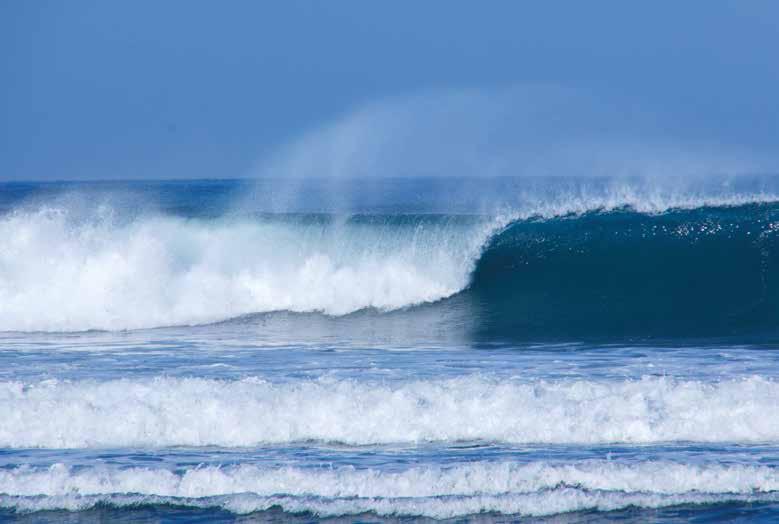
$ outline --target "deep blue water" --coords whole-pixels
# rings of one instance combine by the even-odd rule
[[[664,522],[775,521],[779,515],[779,178],[703,179],[450,179],[29,183],[0,184],[0,519],[26,521],[417,521]]]

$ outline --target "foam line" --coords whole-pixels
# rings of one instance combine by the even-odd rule
[[[252,513],[278,505],[288,512],[311,512],[324,516],[372,512],[382,515],[415,515],[439,518],[449,518],[487,511],[509,514],[544,515],[588,509],[613,510],[629,506],[656,507],[686,503],[709,503],[725,501],[762,501],[779,499],[779,476],[773,467],[740,465],[697,465],[662,462],[619,464],[608,461],[588,461],[569,465],[557,465],[541,462],[525,464],[477,462],[449,467],[415,467],[399,472],[351,468],[266,468],[253,465],[222,467],[198,467],[177,472],[162,469],[97,467],[71,468],[58,463],[46,469],[36,469],[24,466],[0,471],[0,506],[26,512],[47,509],[83,510],[100,503],[123,505],[172,503],[195,506],[218,506],[237,513]]]
[[[769,416],[779,402],[779,383],[759,377],[709,383],[652,377],[631,381],[609,381],[569,380],[528,382],[472,376],[396,383],[326,379],[276,383],[254,378],[231,381],[171,378],[95,381],[0,382],[0,447],[83,448],[185,446],[251,446],[261,444],[318,441],[358,444],[471,441],[478,440],[511,443],[595,444],[604,443],[649,443],[675,441],[716,442],[779,442],[779,420]]]

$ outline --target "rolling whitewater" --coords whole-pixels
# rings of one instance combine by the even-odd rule
[[[779,507],[779,178],[757,177],[674,179],[546,178],[298,180],[0,183],[0,519],[54,523],[73,516],[88,521],[134,519],[232,521],[243,517],[263,521],[451,519],[487,521],[542,520],[564,513],[571,523],[593,519],[680,521],[776,520]]]

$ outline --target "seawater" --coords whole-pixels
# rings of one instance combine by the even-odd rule
[[[704,178],[686,181],[594,178],[305,180],[16,183],[0,184],[0,519],[24,521],[365,521],[686,521],[777,520],[779,514],[779,182],[774,177]]]

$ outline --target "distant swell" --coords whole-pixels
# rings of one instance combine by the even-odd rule
[[[455,379],[406,382],[397,384],[323,379],[290,383],[274,383],[254,378],[233,381],[161,378],[144,380],[14,382],[0,382],[0,448],[84,448],[194,446],[252,446],[261,444],[315,441],[359,444],[473,441],[568,444],[647,443],[678,441],[715,442],[779,442],[779,419],[771,416],[779,402],[779,383],[758,377],[712,383],[654,378],[633,381],[605,382],[581,380],[526,382],[474,377]]]
[[[774,468],[742,465],[693,465],[657,462],[647,462],[628,465],[599,461],[588,461],[577,464],[559,465],[541,462],[525,464],[477,462],[453,467],[416,467],[399,472],[350,468],[275,468],[246,465],[227,467],[197,467],[178,472],[161,469],[137,467],[122,469],[108,467],[70,468],[58,463],[46,469],[22,467],[0,470],[0,484],[5,492],[0,495],[0,506],[22,512],[52,509],[83,510],[99,505],[128,506],[170,504],[199,507],[220,507],[238,514],[254,513],[276,507],[290,513],[309,512],[321,517],[363,514],[454,518],[485,512],[532,516],[596,509],[606,511],[632,506],[650,508],[684,504],[711,504],[729,501],[762,502],[779,500],[779,478]]]

